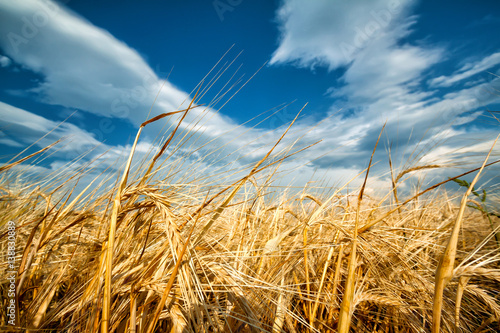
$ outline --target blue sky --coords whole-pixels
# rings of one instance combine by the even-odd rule
[[[370,183],[375,187],[388,185],[387,150],[389,146],[397,170],[412,165],[437,164],[450,167],[437,172],[441,176],[452,175],[464,168],[476,166],[491,146],[500,124],[485,111],[500,110],[500,3],[496,1],[437,1],[369,0],[349,1],[250,0],[184,1],[98,1],[0,0],[0,163],[4,163],[35,141],[30,153],[64,136],[68,138],[62,146],[37,166],[37,171],[48,173],[59,170],[84,152],[88,154],[72,166],[80,165],[106,151],[109,158],[92,172],[117,169],[115,161],[127,151],[141,122],[147,119],[150,107],[165,78],[169,77],[149,116],[184,108],[193,96],[192,91],[226,53],[205,82],[217,76],[219,70],[227,70],[199,101],[207,106],[190,112],[184,130],[193,126],[199,131],[177,154],[207,173],[218,168],[238,168],[261,158],[304,104],[308,103],[290,134],[278,148],[283,149],[301,136],[297,148],[322,140],[319,144],[285,163],[282,168],[296,170],[283,176],[286,182],[301,185],[318,174],[337,183],[348,180],[365,168],[381,128],[387,122],[383,143],[376,156],[376,176]],[[144,154],[158,146],[157,134],[170,127],[176,117],[150,126],[141,138],[138,154]],[[222,88],[226,92],[234,83],[233,88],[216,104],[213,99]]]

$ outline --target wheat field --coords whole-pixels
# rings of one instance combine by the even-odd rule
[[[162,148],[133,173],[130,166],[142,128],[174,112],[156,117],[142,124],[126,164],[121,168],[114,186],[104,189],[95,184],[79,193],[71,185],[85,170],[68,171],[66,177],[53,179],[48,186],[13,183],[12,178],[17,165],[36,155],[3,166],[0,171],[0,247],[3,259],[7,253],[10,221],[15,222],[16,294],[16,328],[32,332],[387,332],[488,332],[500,330],[499,218],[474,190],[474,183],[463,182],[459,193],[450,195],[442,185],[462,179],[462,175],[405,193],[398,193],[397,188],[411,174],[441,167],[437,165],[417,165],[401,170],[391,170],[393,189],[377,198],[366,194],[370,166],[359,175],[364,184],[347,193],[342,186],[321,192],[307,186],[297,191],[276,191],[269,180],[287,155],[276,155],[274,144],[265,157],[253,165],[240,178],[223,183],[195,182],[185,183],[155,174],[159,161],[171,141],[165,139]],[[1,328],[14,331],[5,312],[8,306],[9,280],[2,278]],[[9,269],[6,258],[0,265],[1,276],[7,278]],[[475,177],[484,171],[480,164],[466,173]],[[496,161],[484,157],[484,168]],[[489,199],[498,203],[493,192]]]

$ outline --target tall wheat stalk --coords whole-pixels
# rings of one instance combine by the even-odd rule
[[[338,328],[339,333],[348,333],[351,323],[351,318],[355,288],[355,279],[356,257],[357,253],[356,252],[358,240],[358,229],[359,225],[361,204],[369,173],[372,163],[373,157],[375,153],[381,136],[385,127],[385,123],[380,133],[370,158],[363,184],[358,195],[357,205],[353,237],[351,248],[351,253],[349,258],[348,269],[346,284],[344,293],[340,309]]]
[[[459,234],[463,217],[468,200],[469,195],[472,193],[474,186],[479,178],[480,175],[486,165],[492,151],[500,135],[495,140],[483,163],[468,189],[462,198],[459,211],[446,247],[437,267],[433,305],[433,312],[432,333],[439,333],[441,328],[441,312],[443,305],[443,293],[444,289],[453,277],[453,271],[455,263],[457,248]]]

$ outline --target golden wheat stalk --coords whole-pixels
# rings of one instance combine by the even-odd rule
[[[475,185],[481,173],[485,167],[492,151],[500,135],[495,140],[478,172],[474,178],[465,194],[463,195],[458,214],[445,250],[441,258],[437,267],[435,281],[435,287],[433,305],[433,310],[432,333],[440,333],[441,312],[443,305],[443,293],[444,289],[452,278],[455,261],[458,240],[461,224],[469,196],[472,192]]]
[[[364,181],[359,193],[358,198],[355,221],[353,239],[351,247],[351,253],[349,258],[348,269],[346,284],[340,311],[338,329],[339,333],[346,333],[349,331],[351,323],[351,318],[353,303],[353,299],[355,291],[355,279],[356,257],[356,253],[358,238],[358,229],[360,216],[359,215],[364,192],[373,158],[381,136],[385,128],[385,123],[380,133],[370,158]]]

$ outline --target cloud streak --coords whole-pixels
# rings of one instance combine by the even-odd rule
[[[0,117],[2,121],[0,131],[3,140],[3,144],[14,147],[20,147],[29,145],[37,141],[37,146],[41,148],[45,147],[63,137],[67,139],[59,148],[59,153],[65,155],[66,153],[75,151],[83,153],[92,148],[99,146],[102,151],[106,149],[105,145],[95,139],[91,133],[81,129],[75,125],[67,122],[59,123],[33,113],[2,102],[0,102]]]
[[[486,57],[476,62],[472,63],[470,62],[466,64],[456,72],[449,76],[441,76],[434,78],[429,81],[431,86],[445,87],[449,87],[456,83],[467,79],[477,74],[485,71],[499,64],[500,64],[500,52],[497,52]]]

